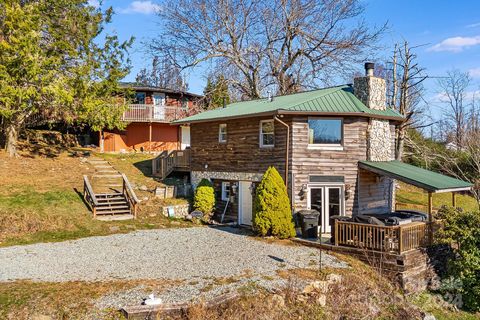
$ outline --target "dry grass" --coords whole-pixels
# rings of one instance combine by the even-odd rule
[[[138,212],[138,220],[132,221],[104,222],[93,220],[90,211],[82,200],[83,182],[83,174],[93,174],[93,169],[87,163],[83,163],[74,153],[79,150],[60,145],[52,147],[41,140],[28,144],[24,142],[18,158],[9,158],[4,151],[0,151],[0,246],[64,240],[99,235],[128,232],[139,229],[149,229],[191,226],[189,223],[169,219],[159,215],[161,206],[187,202],[182,199],[172,199],[162,200],[153,198],[151,192],[138,191],[139,199],[150,198],[141,203]],[[150,155],[136,154],[127,156],[127,160],[123,160],[125,155],[120,156],[106,155],[117,169],[125,172],[134,183],[147,185],[152,190],[160,183],[144,174],[145,168],[138,164],[151,157]],[[54,139],[59,139],[55,134]]]
[[[74,281],[76,282],[51,283],[20,281],[8,283],[3,283],[0,287],[0,319],[31,319],[36,315],[42,315],[49,316],[53,319],[84,319],[88,313],[90,319],[120,319],[121,317],[117,310],[97,310],[94,305],[95,300],[103,296],[120,291],[132,289],[141,285],[143,290],[150,291],[161,291],[166,287],[174,283],[160,280],[132,280],[130,281],[86,282]]]

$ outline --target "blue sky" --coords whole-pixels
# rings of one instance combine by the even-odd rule
[[[412,45],[424,45],[416,50],[420,65],[426,68],[428,74],[432,76],[443,76],[448,69],[457,68],[463,71],[469,71],[474,81],[471,90],[478,90],[480,81],[480,14],[480,1],[414,0],[399,0],[395,1],[379,0],[365,0],[366,7],[365,16],[368,22],[374,25],[380,25],[388,21],[390,29],[382,39],[381,44],[386,48],[377,55],[386,59],[391,53],[394,43],[406,40]],[[123,40],[135,35],[136,41],[131,52],[131,58],[133,66],[131,73],[125,80],[129,81],[134,80],[136,74],[140,68],[148,66],[150,59],[144,51],[142,43],[158,34],[157,18],[154,13],[156,8],[155,1],[105,0],[103,6],[113,6],[116,13],[107,31],[115,31]],[[188,74],[189,90],[195,93],[201,93],[205,83],[205,79],[200,70]],[[432,99],[436,95],[435,80],[431,79],[426,81],[427,96]],[[94,0],[90,0],[91,3],[98,3]],[[364,67],[359,66],[359,71]]]

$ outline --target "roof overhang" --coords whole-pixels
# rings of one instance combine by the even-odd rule
[[[471,190],[473,184],[441,174],[421,168],[398,161],[359,161],[359,168],[372,172],[376,174],[398,180],[433,193],[454,192]]]
[[[323,112],[301,111],[292,111],[280,109],[279,110],[269,111],[257,113],[239,115],[237,116],[231,116],[212,118],[208,119],[188,120],[188,118],[178,120],[173,122],[174,125],[185,124],[211,122],[230,120],[245,118],[249,118],[266,116],[285,115],[296,115],[319,116],[325,116],[348,117],[362,117],[380,119],[402,122],[406,119],[402,117],[387,116],[383,115],[374,115],[361,112],[337,113],[339,112]]]

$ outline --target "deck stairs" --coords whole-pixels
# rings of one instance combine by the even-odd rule
[[[166,150],[159,154],[156,158],[152,159],[152,175],[157,177],[162,180],[168,177],[172,173],[176,171],[181,172],[189,172],[191,163],[191,152],[189,148],[184,150]]]
[[[132,188],[126,176],[117,170],[108,162],[100,158],[93,157],[87,161],[93,167],[95,171],[90,177],[84,175],[84,198],[92,211],[95,219],[105,221],[134,219],[136,216],[137,206],[139,201]]]

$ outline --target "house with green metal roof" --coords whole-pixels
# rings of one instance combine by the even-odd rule
[[[471,189],[470,183],[411,166],[394,160],[396,127],[405,120],[402,115],[386,106],[386,84],[384,79],[373,76],[373,64],[367,62],[365,76],[355,78],[353,84],[344,85],[286,95],[233,103],[221,108],[201,113],[175,121],[174,124],[189,127],[191,135],[189,149],[181,152],[182,159],[189,158],[191,162],[189,167],[192,184],[196,185],[202,178],[211,179],[216,191],[216,219],[222,222],[232,222],[244,225],[252,225],[252,196],[267,167],[273,166],[281,173],[288,189],[293,211],[315,210],[320,214],[319,223],[322,233],[332,232],[331,217],[389,213],[395,210],[395,191],[396,181],[403,181],[424,189],[431,194],[438,192],[456,192]],[[173,170],[176,162],[166,157],[165,162],[155,165],[163,177]]]

